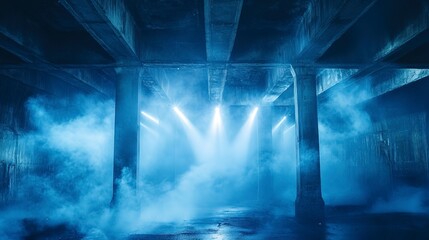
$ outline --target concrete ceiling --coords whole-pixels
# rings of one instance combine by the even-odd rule
[[[42,0],[35,1],[25,0],[3,1],[0,7],[0,75],[7,79],[14,79],[56,95],[55,84],[90,93],[94,92],[110,97],[114,96],[115,67],[138,67],[144,70],[143,84],[145,92],[149,92],[163,101],[175,101],[237,105],[258,103],[280,105],[292,105],[294,69],[305,67],[317,68],[318,91],[322,100],[334,91],[347,91],[348,86],[365,83],[372,86],[370,99],[408,84],[428,77],[429,61],[429,2],[425,0],[191,0]]]

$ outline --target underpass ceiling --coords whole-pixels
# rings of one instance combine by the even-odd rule
[[[55,76],[63,72],[66,79],[70,77],[70,69],[89,69],[90,74],[79,73],[71,76],[70,82],[77,81],[76,76],[96,76],[80,80],[96,87],[100,76],[113,87],[115,67],[146,67],[152,80],[147,84],[157,84],[158,92],[164,91],[168,99],[186,102],[210,102],[210,91],[223,94],[224,104],[248,104],[260,102],[267,89],[270,72],[289,64],[293,66],[316,66],[318,73],[333,67],[340,69],[357,69],[356,75],[348,76],[345,82],[353,82],[360,77],[383,77],[377,73],[382,65],[397,68],[429,68],[429,45],[428,30],[429,3],[424,0],[379,0],[374,1],[366,0],[369,8],[362,8],[361,12],[350,12],[350,7],[361,2],[357,0],[293,0],[289,1],[275,0],[167,0],[154,1],[150,0],[82,0],[95,7],[89,11],[64,7],[63,1],[51,0],[32,1],[28,0],[2,1],[0,21],[0,68],[35,69],[44,74],[54,67],[58,72]],[[83,26],[87,23],[75,18],[74,9],[91,20],[92,13],[105,20],[94,24],[107,26],[116,34],[117,42],[128,37],[127,21],[132,21],[136,35],[138,61],[123,59],[106,50],[106,43],[113,42],[108,39],[98,39]],[[297,32],[302,26],[304,17],[318,17],[316,10],[336,13],[318,25],[310,21],[306,27],[313,32],[317,32],[322,35],[309,42],[317,45],[317,39],[328,41],[331,33],[345,21],[350,21],[350,26],[339,28],[340,35],[317,59],[301,59],[296,63]],[[214,36],[220,39],[235,36],[229,58],[219,62],[208,61],[207,47],[214,47],[218,51],[229,51],[220,45],[208,45],[207,36]],[[292,105],[292,85],[273,98],[275,105]],[[225,79],[219,78],[215,89],[210,89],[210,76],[208,70],[211,66],[226,72]],[[22,51],[19,47],[32,50],[29,54],[37,54],[38,63],[22,59]],[[212,26],[224,26],[223,32],[211,32],[205,27]],[[13,31],[17,27],[30,30],[25,42],[21,40],[26,31]],[[116,12],[105,7],[113,8],[125,3],[125,10]],[[221,14],[239,13],[238,23],[232,18]],[[237,12],[224,10],[228,6],[237,8]],[[317,31],[324,26],[330,31]],[[269,79],[275,83],[285,79]],[[343,17],[348,14],[356,14],[347,19]],[[50,65],[45,69],[39,68],[39,65]],[[388,47],[397,45],[390,53]],[[205,18],[209,11],[212,18]],[[214,20],[225,19],[224,23]],[[97,36],[104,36],[102,30]],[[343,81],[339,80],[338,87]]]

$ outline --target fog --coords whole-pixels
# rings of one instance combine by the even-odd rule
[[[26,155],[29,166],[21,175],[16,205],[3,210],[0,226],[0,235],[15,232],[25,232],[26,228],[21,219],[32,219],[50,225],[66,223],[75,227],[89,238],[115,238],[118,234],[137,233],[149,233],[157,230],[160,224],[185,221],[205,216],[225,207],[278,208],[292,217],[296,190],[295,132],[293,117],[280,110],[272,110],[272,135],[273,141],[272,160],[262,165],[259,152],[261,143],[260,134],[270,128],[259,127],[261,114],[256,106],[239,107],[213,106],[203,108],[166,104],[148,100],[140,111],[140,152],[138,168],[138,190],[136,196],[130,189],[122,188],[116,208],[110,206],[112,194],[114,119],[114,101],[81,95],[59,100],[46,97],[31,98],[27,103],[27,110],[31,120],[32,130],[23,137],[28,145]],[[340,158],[341,146],[338,142],[371,130],[371,117],[363,110],[355,106],[359,99],[367,97],[364,90],[359,89],[348,95],[334,95],[322,109],[319,114],[322,193],[327,205],[350,205],[367,204],[377,186],[367,186],[359,175],[349,175],[346,160]],[[416,212],[428,210],[424,206],[425,195],[417,188],[397,188],[390,194],[373,202],[370,211],[376,212],[395,211]],[[260,194],[270,184],[275,191],[268,199]],[[271,180],[263,179],[261,172],[263,168],[271,170]],[[332,120],[331,115],[340,116],[341,124]]]

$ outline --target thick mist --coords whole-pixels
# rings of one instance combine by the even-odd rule
[[[114,101],[80,95],[62,99],[54,99],[47,97],[30,98],[26,106],[32,125],[31,130],[24,136],[28,151],[26,155],[28,166],[21,174],[16,206],[5,209],[0,224],[0,234],[24,233],[28,230],[23,221],[36,222],[47,226],[51,225],[66,224],[75,227],[89,237],[114,238],[119,234],[152,232],[157,230],[160,223],[180,222],[208,215],[226,207],[249,207],[260,206],[261,190],[267,184],[273,184],[280,189],[276,193],[283,200],[291,204],[294,198],[294,162],[292,153],[282,150],[273,152],[273,160],[268,166],[274,173],[274,181],[267,183],[260,180],[259,127],[259,111],[253,107],[216,107],[196,108],[181,106],[176,107],[148,100],[142,109],[140,128],[140,157],[138,172],[138,188],[137,196],[124,186],[121,191],[117,208],[110,208],[113,175]],[[286,132],[282,125],[278,132]],[[284,179],[285,174],[291,176]],[[13,223],[13,228],[9,227]]]
[[[396,150],[392,147],[400,148],[400,144],[408,144],[395,142],[394,134],[397,129],[391,129],[391,123],[398,120],[390,119],[382,114],[384,107],[377,104],[368,104],[367,100],[371,98],[370,87],[363,84],[359,87],[356,87],[347,92],[332,93],[324,103],[319,105],[319,131],[322,189],[323,197],[327,205],[363,205],[368,206],[370,212],[427,212],[428,195],[425,186],[410,185],[397,179],[391,174],[396,167],[391,164],[401,164],[392,162],[391,152]],[[407,151],[407,158],[411,158],[412,153]],[[382,121],[375,120],[375,116]],[[407,106],[397,106],[405,108]]]
[[[239,109],[242,117],[230,119],[228,108],[211,108],[194,110],[184,107],[163,106],[159,113],[150,109],[143,110],[160,121],[158,125],[143,116],[142,121],[140,168],[141,182],[140,186],[143,197],[142,218],[148,221],[177,221],[200,216],[217,208],[228,206],[245,206],[256,203],[258,196],[258,153],[255,144],[257,140],[256,126],[257,122],[257,113],[254,109],[248,108]]]
[[[33,129],[23,137],[27,145],[26,157],[28,164],[20,173],[21,178],[18,185],[17,206],[9,208],[3,218],[7,225],[0,224],[1,232],[16,231],[24,233],[26,229],[21,220],[37,221],[44,225],[67,224],[78,227],[79,231],[86,232],[107,226],[108,205],[111,198],[113,142],[113,126],[114,106],[113,101],[105,101],[94,97],[82,96],[77,96],[70,98],[58,100],[45,97],[33,98],[27,102],[27,110]]]
[[[268,162],[261,162],[261,131],[267,131],[261,125],[261,112],[253,106],[241,107],[207,106],[203,107],[172,105],[146,99],[140,115],[140,159],[138,165],[138,190],[136,195],[126,188],[121,189],[118,208],[110,208],[113,174],[114,102],[96,97],[80,95],[62,99],[43,97],[32,98],[27,103],[27,110],[33,128],[22,139],[28,145],[26,155],[28,166],[21,172],[16,205],[3,210],[0,226],[0,235],[27,231],[23,219],[34,220],[47,225],[66,224],[73,226],[89,237],[114,238],[119,234],[156,232],[160,224],[180,222],[207,216],[221,208],[232,207],[268,208],[279,205],[284,213],[292,216],[296,190],[296,172],[295,129],[292,120],[281,111],[272,110],[272,159]],[[340,94],[332,96],[326,105],[320,106],[319,119],[322,193],[327,205],[354,205],[367,204],[370,198],[373,212],[398,211],[418,212],[426,210],[424,202],[425,196],[419,188],[404,187],[398,188],[380,198],[374,198],[374,192],[383,188],[375,182],[369,186],[366,179],[379,179],[388,169],[382,169],[377,172],[358,169],[361,174],[350,174],[350,165],[344,157],[344,142],[371,131],[372,121],[368,113],[355,104],[368,96],[364,90],[357,90],[346,95]],[[261,192],[271,186],[274,192],[268,198]],[[263,178],[263,168],[271,171],[270,179]]]

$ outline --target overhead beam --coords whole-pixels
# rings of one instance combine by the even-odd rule
[[[123,0],[85,0],[81,1],[67,0],[59,0],[62,4],[101,46],[120,64],[124,64],[128,67],[132,65],[136,67],[142,67],[139,57],[139,34],[132,15],[128,10]],[[143,81],[142,86],[147,88],[161,99],[168,99],[164,91],[156,79],[150,76],[146,68],[142,75]]]
[[[208,76],[209,100],[214,103],[220,103],[222,99],[225,84],[227,75],[227,69],[225,65],[221,65],[223,66],[212,66],[208,67],[207,72],[208,70]]]
[[[68,0],[60,0],[60,2],[89,33],[117,62],[133,62],[138,61],[138,50],[137,29],[133,18],[127,9],[123,0],[84,0],[80,1]]]
[[[163,100],[169,102],[169,98],[162,87],[161,87],[159,83],[154,77],[151,73],[151,72],[148,68],[144,68],[140,76],[141,81],[142,81],[141,85],[147,89],[152,93],[160,98],[160,100]]]
[[[201,69],[216,65],[204,62],[146,62],[142,63],[135,63],[127,64],[123,63],[105,64],[55,64],[58,68],[65,69],[92,69],[97,70],[114,69],[120,67],[133,67],[156,68],[184,68]],[[368,64],[360,63],[353,64],[345,63],[302,63],[293,65],[297,67],[312,67],[320,69],[324,68],[329,69],[362,69],[369,66]],[[277,62],[263,63],[253,62],[228,62],[220,65],[224,65],[228,68],[249,68],[270,69],[281,68],[288,64]],[[384,63],[385,68],[406,68],[429,69],[429,63],[423,63],[419,64],[415,63]],[[46,68],[46,64],[40,63],[33,63],[31,64],[25,63],[23,64],[1,64],[0,69],[25,69],[31,67],[42,69]]]
[[[314,64],[318,58],[322,56],[331,45],[340,37],[366,12],[372,7],[377,0],[312,0],[309,4],[307,9],[300,20],[296,34],[294,46],[295,46],[294,62],[296,62],[295,67],[302,67],[302,65]],[[269,79],[268,89],[262,101],[266,103],[272,103],[293,84],[293,77],[287,76],[276,79]],[[283,70],[279,69],[274,71],[275,73]]]
[[[429,37],[429,3],[427,9],[415,17],[415,21],[412,22],[395,36],[393,39],[389,38],[385,41],[381,48],[379,52],[375,54],[373,61],[378,62],[385,61],[392,58],[397,58],[410,51],[414,49],[423,43],[428,41]]]
[[[110,78],[101,70],[89,69],[60,69],[60,72],[57,72],[61,75],[64,75],[64,73],[70,74],[70,77],[74,77],[80,85],[77,87],[86,87],[88,86],[98,91],[104,95],[109,96],[115,96],[114,84],[114,80]],[[55,70],[53,73],[56,74]],[[72,84],[75,85],[77,84]]]
[[[360,70],[358,69],[351,69],[331,68],[326,68],[321,71],[317,76],[317,94],[321,94],[321,93],[337,84],[343,80],[355,74]]]
[[[78,90],[70,85],[64,82],[62,84],[58,84],[58,80],[57,77],[51,75],[46,73],[31,69],[4,69],[0,71],[0,75],[5,76],[8,81],[13,80],[17,81],[23,84],[38,90],[44,92],[57,96],[61,97],[68,93],[73,92]]]
[[[97,71],[93,71],[93,78],[82,79],[82,74],[77,71],[67,72],[51,63],[47,59],[44,48],[47,44],[44,38],[45,32],[38,26],[29,21],[28,21],[6,7],[0,9],[0,47],[23,60],[31,68],[45,72],[52,76],[55,76],[59,80],[66,82],[87,92],[97,92],[111,97],[112,90],[106,85],[96,81],[95,79],[102,79],[102,75],[97,75]],[[37,64],[43,65],[44,67],[40,69],[35,68]]]
[[[373,78],[373,80],[371,83],[371,88],[368,94],[365,95],[364,101],[377,97],[412,83],[424,79],[429,79],[429,69],[390,69],[387,71],[383,71],[377,72]]]
[[[368,65],[351,74],[342,75],[344,76],[337,81],[336,87],[331,86],[323,89],[319,94],[325,95],[337,88],[345,89],[349,86],[357,85],[361,79],[369,78],[378,72],[388,69],[392,69],[394,65],[386,63],[387,60],[391,62],[403,56],[409,52],[415,49],[425,42],[426,42],[429,37],[429,5],[427,8],[422,10],[417,16],[416,18],[400,31],[392,38],[387,38],[379,44],[380,49],[373,57],[373,61]],[[425,71],[424,69],[416,69],[412,70],[394,70],[400,73],[396,76],[407,76],[406,72]],[[392,86],[400,87],[403,85],[393,85]],[[392,79],[397,79],[394,75]],[[395,89],[391,89],[390,91]]]
[[[353,25],[366,11],[372,7],[377,0],[312,0],[308,6],[308,7],[300,21],[295,40],[296,61],[299,62],[306,61],[313,62],[323,55],[329,47]]]
[[[214,0],[204,0],[205,24],[206,47],[207,61],[210,63],[222,63],[225,65],[209,66],[208,69],[208,85],[209,99],[216,104],[222,102],[222,95],[227,76],[227,68],[225,63],[229,61],[234,44],[239,21],[243,4],[243,0],[220,1]]]
[[[270,104],[277,100],[278,97],[290,87],[292,86],[295,77],[295,73],[291,65],[285,65],[285,66],[273,69],[270,73],[268,77],[268,81],[267,88],[262,98],[262,102],[266,104]]]

